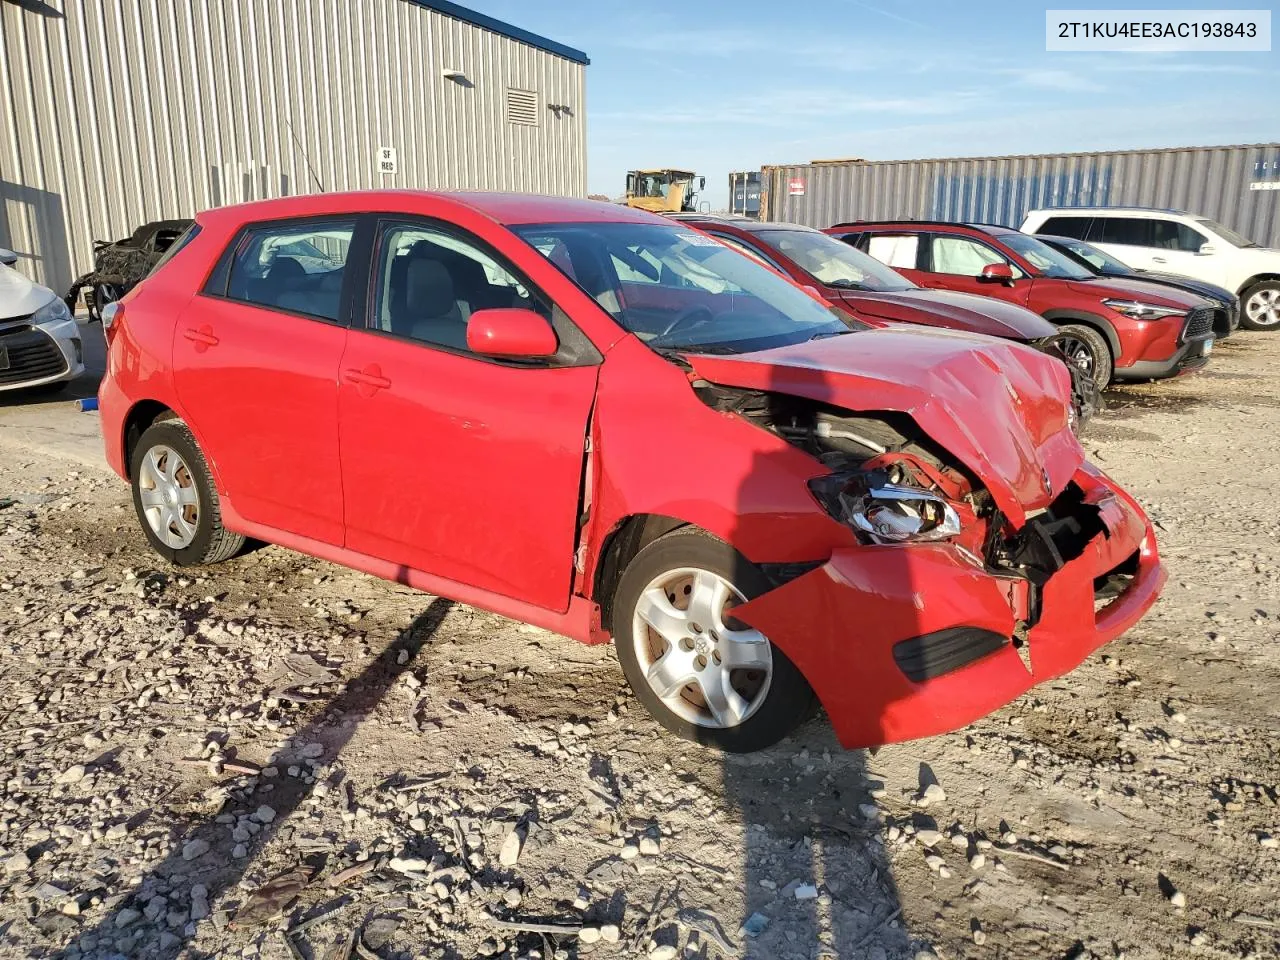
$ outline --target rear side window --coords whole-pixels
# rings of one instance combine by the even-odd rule
[[[193,240],[201,232],[201,226],[193,221],[178,237],[169,244],[163,255],[148,272],[147,276],[153,275],[172,259],[179,251]]]
[[[332,321],[339,319],[344,272],[355,226],[353,220],[292,220],[250,227],[237,236],[231,256],[225,295],[230,299]]]
[[[1095,221],[1093,231],[1088,239],[1095,242],[1144,247],[1154,247],[1152,221],[1133,217],[1097,217]]]
[[[1083,240],[1088,236],[1093,217],[1069,216],[1057,216],[1048,218],[1036,232],[1042,234],[1075,238]]]
[[[916,269],[918,261],[919,239],[918,235],[900,234],[876,234],[866,239],[866,251],[874,258],[891,267],[901,269]]]

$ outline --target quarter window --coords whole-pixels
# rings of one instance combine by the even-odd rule
[[[339,320],[343,279],[354,228],[353,221],[292,221],[251,228],[239,235],[231,261],[226,296],[232,299],[333,321]]]
[[[435,228],[419,224],[392,224],[384,227],[378,249],[373,325],[384,332],[461,351],[467,351],[466,330],[471,315],[478,310],[493,308],[529,308],[551,320],[551,308],[529,290],[521,280],[486,252],[471,243]]]

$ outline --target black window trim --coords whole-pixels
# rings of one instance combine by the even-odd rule
[[[514,369],[539,370],[601,365],[603,356],[587,336],[560,306],[507,257],[482,238],[449,221],[420,214],[385,211],[366,215],[369,231],[365,269],[366,282],[351,304],[351,329],[473,361]],[[373,314],[376,297],[376,272],[386,231],[389,226],[414,226],[434,230],[474,247],[511,275],[534,296],[550,306],[550,323],[558,341],[557,353],[551,357],[527,359],[492,357],[430,341],[421,340],[384,330],[377,326]]]
[[[269,312],[339,327],[350,327],[350,309],[353,284],[353,261],[360,246],[362,217],[359,213],[335,214],[283,217],[246,222],[238,228],[219,257],[213,270],[196,295]],[[229,296],[227,292],[233,260],[242,240],[251,232],[279,225],[295,225],[305,226],[316,224],[351,224],[352,232],[347,258],[344,263],[342,286],[339,297],[338,317],[334,319],[304,312]]]

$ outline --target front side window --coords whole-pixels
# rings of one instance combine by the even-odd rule
[[[355,226],[353,221],[288,221],[252,227],[240,233],[231,262],[226,294],[231,299],[333,321],[338,321],[346,261]]]
[[[964,237],[954,236],[934,236],[932,244],[932,272],[970,277],[976,277],[981,275],[983,267],[990,264],[1007,263],[1006,259],[990,247]]]
[[[1209,242],[1209,238],[1183,223],[1170,220],[1152,220],[1153,240],[1152,246],[1162,249],[1197,253],[1204,243]]]
[[[762,241],[787,256],[821,283],[827,286],[882,292],[913,289],[915,285],[883,264],[879,260],[821,232],[808,230],[769,230],[760,232],[759,236]]]
[[[467,352],[466,326],[474,311],[493,308],[525,308],[540,313],[550,321],[550,308],[507,268],[478,246],[424,223],[384,224],[377,246],[376,283],[373,300],[373,325],[382,332]]]
[[[653,349],[689,352],[738,353],[784,345],[851,331],[856,321],[826,306],[770,270],[705,235],[678,225],[615,222],[526,225],[511,227],[517,234],[562,270],[622,326]]]
[[[875,234],[865,239],[866,249],[870,256],[892,268],[899,269],[916,269],[918,264],[919,236],[911,234]]]

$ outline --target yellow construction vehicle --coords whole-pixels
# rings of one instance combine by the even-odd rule
[[[696,197],[698,192],[705,188],[705,177],[698,177],[690,171],[666,168],[667,169],[628,171],[626,186],[626,205],[657,213],[697,212]],[[693,188],[697,179],[697,191]]]

